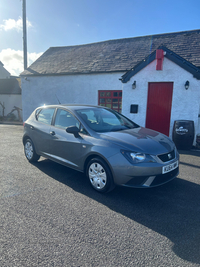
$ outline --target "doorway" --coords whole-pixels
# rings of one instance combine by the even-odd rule
[[[148,84],[148,93],[147,104],[146,123],[146,127],[157,131],[169,136],[170,123],[171,113],[172,98],[173,92],[173,82],[152,82]]]

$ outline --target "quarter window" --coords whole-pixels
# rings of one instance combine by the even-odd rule
[[[41,109],[41,110],[37,115],[36,113],[36,117],[38,121],[46,124],[51,125],[52,120],[55,109],[53,108],[43,108],[45,109]]]
[[[122,92],[121,90],[111,91],[105,90],[100,90],[98,96],[98,105],[110,108],[117,111],[121,113],[122,107]]]

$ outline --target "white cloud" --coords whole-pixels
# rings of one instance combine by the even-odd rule
[[[0,25],[0,30],[2,30],[7,31],[12,30],[14,29],[18,31],[22,31],[23,26],[22,26],[23,24],[21,16],[20,18],[19,16],[18,20],[11,19],[5,20],[3,20],[4,23]],[[30,23],[27,18],[26,23],[27,28],[33,27],[32,26],[31,21]]]
[[[14,50],[9,48],[7,49],[3,49],[0,53],[0,61],[4,64],[4,68],[8,71],[9,71],[11,75],[18,76],[24,69],[23,64],[23,51],[18,50]],[[28,66],[33,63],[36,59],[42,55],[42,53],[28,53]]]

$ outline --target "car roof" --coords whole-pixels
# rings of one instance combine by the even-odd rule
[[[48,108],[70,108],[72,110],[82,109],[85,108],[83,109],[88,108],[107,108],[105,107],[93,105],[76,104],[56,104],[54,105],[46,105],[38,107],[37,109],[40,108],[45,108],[43,107]]]

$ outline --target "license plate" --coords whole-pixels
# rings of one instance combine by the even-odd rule
[[[163,167],[162,170],[162,174],[168,173],[169,172],[177,168],[178,166],[178,161],[177,161],[173,163]]]

